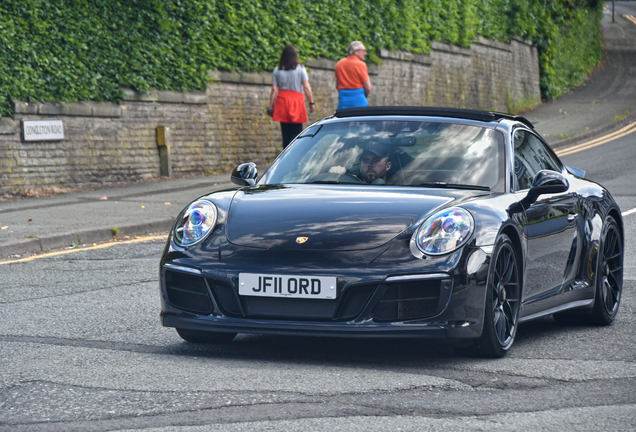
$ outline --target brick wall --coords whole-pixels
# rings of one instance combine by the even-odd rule
[[[264,114],[269,101],[271,73],[239,73],[210,72],[215,81],[205,92],[188,92],[153,91],[142,96],[126,90],[126,98],[118,104],[87,102],[68,104],[14,102],[15,118],[0,118],[0,193],[11,193],[53,186],[74,188],[114,184],[160,177],[160,164],[156,138],[156,126],[171,127],[170,161],[173,175],[200,174],[232,169],[239,163],[251,161],[261,164],[272,161],[280,150],[280,127]],[[370,99],[370,105],[423,105],[507,111],[511,101],[540,101],[538,57],[536,48],[517,38],[506,44],[478,38],[470,49],[435,42],[428,56],[381,50],[382,65],[372,65],[369,69],[373,88]],[[306,63],[316,102],[316,112],[308,116],[310,123],[333,113],[337,104],[334,73],[335,61],[313,60]],[[64,123],[65,140],[60,141],[23,142],[21,120],[61,119]]]

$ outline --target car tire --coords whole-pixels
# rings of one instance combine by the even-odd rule
[[[521,296],[521,274],[519,260],[514,246],[508,235],[502,234],[496,242],[488,273],[484,324],[481,336],[473,341],[472,345],[467,349],[470,354],[488,358],[499,358],[504,356],[512,347],[517,330]]]
[[[207,344],[224,344],[229,343],[236,337],[237,333],[214,332],[175,328],[180,337],[186,341],[194,343]]]
[[[554,318],[558,323],[568,324],[606,326],[612,324],[617,314],[622,296],[623,274],[623,249],[622,238],[617,223],[613,217],[608,215],[603,226],[596,263],[594,306],[591,313],[583,314],[570,311],[554,314]]]

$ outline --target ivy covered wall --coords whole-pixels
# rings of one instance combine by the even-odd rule
[[[312,58],[340,59],[351,40],[362,40],[370,51],[369,61],[377,63],[379,49],[399,49],[417,53],[429,53],[433,40],[469,47],[478,35],[497,41],[508,41],[515,35],[534,42],[539,50],[542,97],[553,98],[581,82],[587,72],[599,62],[601,54],[600,35],[601,2],[597,0],[412,0],[58,0],[13,0],[0,2],[0,116],[12,115],[11,101],[116,101],[122,98],[121,86],[143,92],[149,89],[203,90],[209,81],[206,70],[251,71],[271,71],[277,63],[283,46],[288,43],[296,45],[302,61]]]

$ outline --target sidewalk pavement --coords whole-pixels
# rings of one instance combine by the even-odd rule
[[[235,188],[227,174],[211,175],[142,182],[116,187],[76,192],[46,197],[0,201],[0,260],[9,257],[110,240],[116,230],[120,237],[168,231],[179,212],[194,199],[217,190]],[[533,110],[522,114],[535,124],[535,128],[554,147],[561,147],[586,141],[618,129],[629,122],[636,120],[636,50],[636,26],[617,14],[617,24],[611,24],[611,13],[603,18],[604,44],[607,54],[604,66],[588,79],[586,84],[555,101],[541,105]]]

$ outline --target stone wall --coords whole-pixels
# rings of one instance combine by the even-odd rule
[[[250,160],[264,165],[274,159],[280,150],[280,128],[264,113],[269,101],[271,73],[253,73],[243,74],[212,71],[213,82],[205,92],[188,92],[153,91],[142,96],[126,90],[126,97],[119,103],[80,102],[71,104],[14,102],[14,118],[0,118],[0,193],[14,193],[51,186],[77,188],[121,183],[160,177],[160,164],[156,133],[157,126],[167,126],[171,129],[170,162],[173,176],[209,173],[231,169],[238,164]],[[518,38],[505,44],[478,38],[470,49],[435,42],[429,56],[380,50],[381,65],[372,65],[369,69],[373,88],[370,98],[370,105],[440,106],[505,111],[516,101],[540,100],[538,57],[536,48]],[[327,60],[311,60],[306,63],[316,102],[316,111],[308,116],[310,123],[333,113],[338,102],[334,74],[335,62]],[[60,118],[64,124],[64,141],[27,141],[22,140],[21,121]]]

